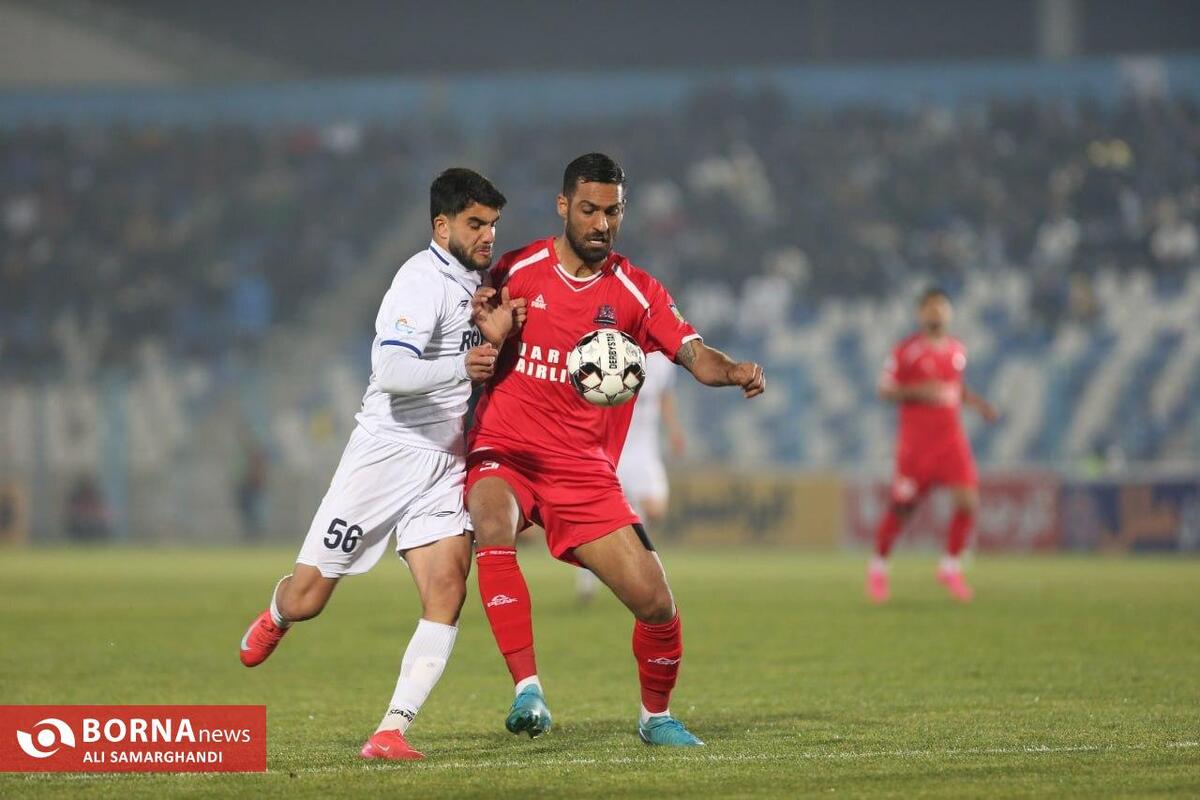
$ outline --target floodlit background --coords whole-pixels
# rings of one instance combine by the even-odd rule
[[[630,203],[619,249],[660,278],[710,344],[766,364],[771,390],[760,402],[679,382],[689,452],[675,463],[672,518],[660,535],[707,542],[763,541],[841,546],[869,539],[891,461],[894,411],[874,399],[875,378],[892,343],[911,327],[914,294],[931,281],[949,287],[957,306],[956,332],[970,347],[969,381],[1004,412],[999,426],[968,425],[985,480],[978,541],[983,549],[1188,550],[1200,547],[1200,33],[1195,4],[1112,0],[704,2],[345,3],[115,0],[3,1],[0,19],[0,537],[16,541],[299,542],[345,442],[365,384],[374,312],[396,266],[427,241],[427,184],[442,167],[459,163],[485,171],[511,199],[499,231],[502,249],[560,230],[552,205],[565,161],[598,148],[627,167]],[[937,542],[944,510],[936,504],[906,542]]]
[[[1098,796],[1200,796],[1200,221],[1200,4],[1189,0],[491,0],[189,0],[0,0],[0,704],[256,703],[268,706],[268,775],[0,775],[1,797],[506,797]],[[709,744],[697,753],[645,747],[636,738],[637,687],[626,610],[605,592],[581,607],[572,572],[533,541],[520,554],[534,601],[539,671],[555,716],[553,733],[530,742],[502,730],[512,691],[471,577],[454,656],[409,737],[429,758],[420,764],[363,764],[357,754],[388,699],[419,602],[394,558],[342,586],[321,617],[298,626],[267,664],[247,671],[235,655],[240,637],[291,563],[347,439],[365,387],[375,312],[397,266],[429,241],[428,184],[448,165],[479,168],[510,198],[499,229],[502,250],[561,231],[553,203],[568,159],[605,150],[627,167],[629,206],[618,249],[660,278],[710,344],[766,365],[770,390],[755,402],[678,377],[687,453],[672,462],[671,516],[652,528],[684,620],[686,655],[671,709]],[[950,290],[969,355],[968,381],[1004,413],[995,427],[967,417],[983,480],[967,606],[952,602],[933,577],[949,499],[935,496],[900,541],[889,604],[877,608],[862,595],[867,555],[891,467],[895,410],[875,399],[876,380],[891,345],[912,328],[915,295],[934,281]]]

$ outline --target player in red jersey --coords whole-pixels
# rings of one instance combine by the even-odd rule
[[[525,327],[502,348],[495,375],[479,402],[468,454],[467,502],[475,530],[479,588],[488,619],[517,689],[506,727],[536,737],[552,724],[536,669],[529,590],[518,566],[515,547],[517,532],[533,523],[545,528],[547,544],[554,557],[589,568],[636,616],[632,648],[638,665],[642,703],[638,731],[646,743],[683,746],[703,744],[670,715],[668,705],[683,653],[679,616],[661,563],[620,486],[615,470],[635,403],[612,408],[593,407],[581,398],[569,382],[565,359],[579,338],[604,326],[626,332],[648,352],[662,352],[708,386],[740,386],[748,399],[764,392],[766,379],[757,363],[737,362],[704,344],[659,282],[613,250],[625,210],[624,171],[610,157],[592,152],[568,164],[556,208],[566,224],[563,235],[534,242],[502,257],[493,269],[493,287],[507,287],[513,299],[524,298],[529,307]]]
[[[960,555],[968,540],[978,505],[977,474],[969,442],[960,422],[960,405],[967,405],[978,411],[988,423],[997,420],[997,412],[988,402],[967,387],[962,376],[967,362],[965,345],[947,333],[953,310],[948,296],[942,289],[930,288],[920,296],[917,315],[921,330],[900,342],[889,357],[879,383],[880,398],[900,405],[898,440],[890,504],[877,529],[875,553],[868,567],[867,595],[878,604],[889,599],[887,559],[893,543],[921,499],[934,486],[944,486],[952,490],[955,509],[947,536],[946,551],[938,567],[937,578],[957,600],[968,602],[973,592],[962,577]]]

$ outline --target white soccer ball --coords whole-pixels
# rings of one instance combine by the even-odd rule
[[[621,405],[634,397],[645,382],[645,355],[636,342],[624,332],[605,328],[586,334],[567,355],[566,364],[571,383],[584,399],[594,405],[608,407]]]

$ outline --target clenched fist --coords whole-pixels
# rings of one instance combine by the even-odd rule
[[[498,351],[491,343],[486,343],[469,349],[465,355],[465,360],[468,377],[474,382],[483,382],[493,377]]]
[[[743,387],[745,398],[750,398],[760,395],[765,391],[766,383],[765,374],[762,367],[756,363],[750,362],[740,362],[733,365],[730,369],[728,375],[731,384]]]

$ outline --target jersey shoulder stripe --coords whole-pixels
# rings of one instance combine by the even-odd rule
[[[518,271],[532,265],[549,258],[550,253],[548,247],[544,247],[529,256],[514,263],[508,270],[507,277],[509,280]]]
[[[642,292],[625,272],[620,265],[614,265],[613,270],[614,274],[622,284],[634,297],[637,300],[644,310],[649,310],[650,304]]]

